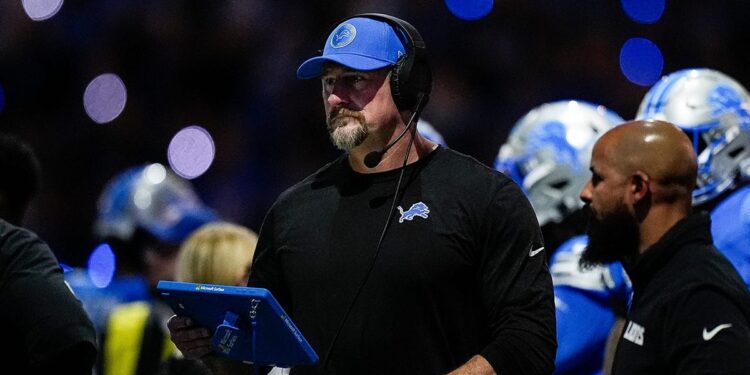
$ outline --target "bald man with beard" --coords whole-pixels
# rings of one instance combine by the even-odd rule
[[[710,217],[704,213],[691,213],[692,191],[696,184],[697,162],[689,139],[680,129],[670,123],[659,121],[633,121],[615,128],[604,134],[594,146],[591,162],[592,177],[581,193],[589,219],[589,244],[582,257],[583,264],[599,264],[618,260],[622,262],[633,283],[634,293],[627,320],[614,357],[613,374],[750,374],[750,295],[740,277],[727,259],[715,249],[710,230]]]

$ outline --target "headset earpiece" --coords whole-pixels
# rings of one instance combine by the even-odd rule
[[[409,102],[409,94],[403,91],[407,86],[403,82],[409,82],[409,75],[413,61],[413,60],[408,52],[400,58],[394,66],[391,73],[390,81],[391,93],[394,101],[399,109],[411,108],[414,104]]]

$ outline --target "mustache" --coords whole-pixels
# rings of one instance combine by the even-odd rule
[[[595,217],[595,213],[593,209],[591,208],[590,204],[587,203],[586,205],[585,203],[581,210],[583,214],[586,219],[590,219]]]
[[[340,125],[341,120],[345,118],[353,118],[360,122],[361,124],[365,125],[365,120],[364,116],[361,111],[357,111],[342,107],[333,109],[328,115],[327,118],[327,122],[328,130],[331,131]]]

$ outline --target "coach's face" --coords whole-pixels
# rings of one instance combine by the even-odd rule
[[[587,234],[589,238],[589,243],[582,256],[582,263],[590,265],[608,263],[638,254],[639,232],[639,225],[633,209],[627,202],[625,198],[629,181],[628,176],[621,172],[608,152],[611,145],[611,139],[602,138],[595,146],[592,154],[591,167],[592,177],[583,189],[580,196],[585,204],[584,210],[587,214],[588,220]]]
[[[356,71],[338,65],[332,64],[326,68],[322,77],[322,92],[326,114],[327,127],[331,140],[337,148],[347,151],[364,143],[370,134],[379,132],[384,127],[398,119],[399,114],[391,95],[389,80],[390,67],[373,71]]]

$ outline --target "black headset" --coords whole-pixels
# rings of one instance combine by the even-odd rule
[[[399,110],[410,109],[415,112],[421,111],[427,103],[432,89],[432,76],[430,66],[428,62],[426,46],[420,34],[414,26],[403,20],[389,15],[378,13],[363,13],[348,17],[340,22],[359,17],[369,18],[385,22],[395,29],[400,38],[405,44],[406,53],[398,59],[392,70],[390,82],[392,97]],[[421,93],[422,99],[418,100]]]

